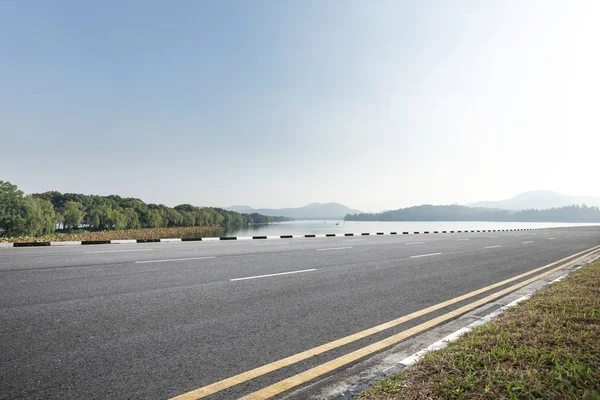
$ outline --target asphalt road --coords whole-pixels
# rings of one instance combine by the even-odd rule
[[[382,323],[528,271],[600,244],[600,226],[511,232],[348,237],[212,242],[194,242],[0,249],[0,399],[58,398],[63,399],[99,398],[162,399],[178,395]],[[440,311],[217,393],[210,398],[236,398],[381,339],[447,311]]]

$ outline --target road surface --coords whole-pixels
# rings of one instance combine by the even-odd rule
[[[509,232],[381,236],[206,242],[194,242],[0,249],[0,399],[58,398],[63,399],[99,398],[163,399],[176,396],[383,323],[523,273],[600,244],[600,226]],[[382,339],[472,301],[484,295],[454,305],[213,394],[210,399],[237,398]]]

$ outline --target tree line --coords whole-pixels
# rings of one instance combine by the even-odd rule
[[[600,208],[594,206],[576,205],[541,210],[535,209],[530,209],[518,211],[477,207],[470,207],[455,205],[436,206],[432,205],[423,205],[376,213],[347,214],[345,218],[346,221],[482,221],[507,222],[600,222]]]
[[[227,228],[246,226],[252,224],[286,221],[290,219],[283,217],[265,216],[257,213],[243,214],[214,207],[199,207],[188,204],[181,204],[171,208],[161,204],[147,204],[138,198],[123,198],[117,195],[102,196],[71,193],[62,193],[55,191],[26,195],[15,185],[5,181],[0,181],[0,236],[10,237],[21,236],[38,236],[51,233],[58,229],[66,230],[84,228],[90,230],[104,230],[203,226],[215,226]]]

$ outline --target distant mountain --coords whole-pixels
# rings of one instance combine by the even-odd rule
[[[483,201],[467,205],[473,207],[495,208],[513,210],[536,209],[545,209],[562,207],[572,205],[600,206],[600,199],[589,196],[571,196],[562,194],[552,191],[529,191],[520,194],[512,198],[498,201]]]
[[[256,209],[245,205],[226,207],[225,210],[235,211],[241,213],[254,213],[254,212],[269,216],[282,216],[297,219],[342,219],[348,214],[352,214],[361,213],[361,211],[352,209],[344,205],[337,203],[312,203],[303,207],[295,208],[267,209]]]
[[[600,222],[600,209],[596,207],[581,206],[575,205],[541,210],[535,209],[521,210],[519,211],[478,207],[478,208],[455,205],[423,205],[377,213],[350,214],[345,217],[345,221],[488,221],[511,222]]]
[[[238,205],[240,206],[233,206],[225,208],[226,210],[233,211],[240,213],[252,213],[257,211],[253,208],[248,206],[242,205]]]

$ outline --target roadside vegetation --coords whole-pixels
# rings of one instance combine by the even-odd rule
[[[489,323],[480,326],[464,335],[444,349],[428,353],[412,367],[378,381],[368,390],[358,396],[362,400],[408,399],[600,399],[600,260],[571,273],[562,281],[551,285]]]
[[[209,237],[221,234],[223,229],[219,227],[176,227],[172,228],[153,228],[122,230],[100,231],[94,231],[76,230],[69,232],[57,232],[36,237],[26,236],[7,238],[0,238],[0,243],[31,242],[73,241],[104,240],[137,239],[185,238]]]
[[[35,237],[49,237],[58,231],[70,235],[83,235],[89,232],[114,231],[119,231],[119,237],[109,236],[115,239],[124,239],[133,235],[152,234],[152,230],[141,234],[142,229],[193,227],[211,228],[195,231],[200,232],[222,228],[244,227],[251,224],[277,222],[288,220],[288,218],[267,216],[255,213],[244,214],[213,207],[198,207],[188,204],[178,205],[172,208],[161,204],[147,204],[136,198],[123,198],[117,195],[104,196],[69,193],[62,193],[54,191],[26,195],[10,182],[0,181],[0,238]],[[125,230],[132,230],[131,234],[124,234]]]

